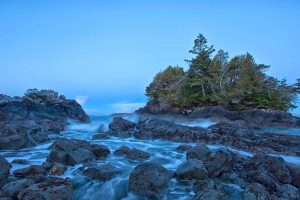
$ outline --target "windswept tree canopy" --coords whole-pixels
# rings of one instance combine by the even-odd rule
[[[192,59],[187,61],[189,68],[185,71],[179,66],[174,67],[170,66],[156,75],[146,90],[146,95],[152,99],[158,100],[160,98],[166,100],[171,104],[177,107],[184,108],[189,108],[201,106],[220,105],[232,110],[240,110],[252,108],[271,109],[286,111],[295,107],[296,96],[300,93],[300,78],[295,84],[289,85],[286,80],[278,80],[277,78],[267,75],[266,72],[271,66],[256,63],[254,57],[249,53],[235,56],[230,59],[228,53],[223,50],[218,50],[216,53],[213,46],[209,45],[205,37],[200,33],[195,40],[193,48],[189,52],[195,56]]]

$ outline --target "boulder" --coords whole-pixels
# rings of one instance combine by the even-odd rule
[[[280,197],[284,199],[295,200],[299,200],[300,198],[300,196],[299,189],[292,185],[288,184],[284,184],[280,186]]]
[[[87,142],[82,140],[68,139],[60,139],[52,144],[51,149],[51,151],[48,157],[48,161],[60,163],[68,165],[73,165],[90,161],[96,158],[97,157],[106,157],[110,152],[108,148],[102,145],[91,144]]]
[[[26,188],[34,184],[34,181],[31,179],[19,179],[21,180],[16,180],[8,183],[4,185],[1,189],[2,189],[2,195],[6,197],[11,197],[15,199],[17,198],[17,196],[19,193],[20,192]]]
[[[12,167],[12,166],[4,157],[0,155],[0,167],[1,165],[0,170],[0,187],[6,183],[10,170]]]
[[[247,177],[248,181],[251,183],[258,183],[264,186],[269,193],[271,194],[276,193],[279,191],[280,185],[274,178],[269,176],[270,175],[266,173],[268,172],[262,171],[249,171]]]
[[[210,180],[199,180],[194,183],[193,187],[195,194],[195,196],[191,199],[194,200],[220,200],[225,199],[226,195],[226,191],[223,183]]]
[[[31,165],[31,166],[21,169],[16,170],[13,172],[14,176],[19,177],[28,177],[38,175],[42,175],[46,174],[46,170],[41,166],[37,165]]]
[[[186,158],[189,159],[196,159],[204,161],[209,158],[209,157],[211,153],[211,152],[208,148],[204,143],[200,143],[198,144],[189,150],[186,154]]]
[[[192,146],[191,145],[183,144],[181,145],[180,145],[175,149],[180,152],[184,152],[188,151],[192,149]]]
[[[114,151],[114,155],[118,156],[122,156],[127,154],[131,149],[129,147],[125,146],[121,146],[121,147]]]
[[[136,166],[129,176],[129,190],[137,194],[142,196],[155,197],[162,195],[167,189],[170,181],[172,177],[172,172],[171,174],[168,170],[161,166],[157,164],[149,162],[145,162]]]
[[[223,174],[223,173],[230,172],[232,169],[233,163],[233,159],[231,154],[228,150],[221,148],[211,154],[207,160],[205,160],[205,166],[207,170],[210,177],[217,177]]]
[[[40,183],[34,184],[21,191],[18,195],[18,199],[27,200],[39,199],[48,200],[53,200],[57,199],[62,200],[72,200],[73,198],[73,186],[70,180],[66,179],[54,178],[56,179],[51,179]]]
[[[121,170],[115,167],[110,164],[101,164],[96,166],[90,167],[88,167],[88,168],[84,170],[83,174],[93,179],[96,179],[104,181],[112,179],[116,175],[121,173]]]
[[[175,173],[176,178],[180,180],[190,180],[194,179],[199,180],[204,179],[208,177],[208,173],[204,165],[201,160],[195,159],[189,159],[189,160],[180,165],[177,169]]]

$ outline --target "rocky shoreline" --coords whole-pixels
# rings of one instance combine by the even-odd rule
[[[121,117],[114,117],[109,126],[108,130],[104,131],[101,125],[97,134],[93,134],[90,141],[75,138],[59,137],[59,133],[65,130],[69,120],[76,120],[83,123],[87,123],[91,120],[75,100],[69,100],[51,90],[29,90],[24,97],[9,97],[4,95],[0,95],[0,151],[9,149],[16,150],[31,147],[47,142],[51,142],[45,161],[39,165],[31,164],[25,159],[16,159],[10,162],[0,154],[0,199],[24,199],[69,200],[74,198],[74,192],[80,183],[65,176],[68,170],[75,167],[77,173],[91,181],[107,182],[117,177],[123,176],[124,169],[106,160],[112,156],[123,159],[134,165],[126,179],[126,183],[122,189],[133,194],[151,199],[164,199],[173,181],[188,186],[183,190],[192,194],[192,200],[238,199],[253,200],[295,200],[300,199],[300,166],[286,161],[278,155],[300,156],[300,137],[295,135],[287,135],[271,133],[259,134],[256,128],[263,127],[299,127],[299,119],[287,113],[259,110],[246,111],[238,113],[227,111],[219,107],[215,107],[196,109],[189,114],[189,118],[207,117],[218,118],[217,123],[206,128],[185,126],[148,115],[139,110],[139,121],[132,122]],[[152,141],[157,140],[177,142],[182,143],[173,149],[184,156],[179,163],[174,163],[176,169],[170,170],[163,166],[163,161],[151,160],[155,153],[130,146],[123,145],[113,149],[111,146],[95,143],[91,141],[122,140],[133,138],[143,141]],[[250,152],[251,156],[239,153],[238,150]],[[51,133],[57,135],[52,143],[50,137]],[[12,170],[15,164],[23,166],[17,169]],[[219,147],[212,149],[208,145],[214,145]]]

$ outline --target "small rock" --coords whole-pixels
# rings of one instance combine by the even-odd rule
[[[24,165],[29,163],[27,160],[23,159],[16,159],[12,161],[12,163],[17,164],[23,164]]]
[[[60,163],[56,163],[49,169],[49,173],[52,175],[60,176],[64,174],[64,173],[67,169],[68,168],[64,165]]]
[[[262,185],[258,183],[254,183],[246,187],[245,191],[243,192],[243,196],[245,200],[271,200],[269,193],[267,192],[265,187]]]
[[[93,135],[92,140],[100,140],[107,139],[108,138],[107,134],[103,133],[99,133],[95,135]]]
[[[94,167],[90,167],[85,170],[84,170],[83,174],[93,179],[103,180],[104,181],[112,179],[115,176],[120,173],[121,173],[120,169],[119,169],[115,167],[110,164],[102,164]]]
[[[0,155],[0,167],[1,165],[0,170],[0,187],[5,184],[5,183],[7,180],[9,173],[10,170],[12,166],[4,157]]]
[[[130,149],[131,148],[124,146],[122,146],[114,152],[114,155],[119,156],[124,156],[128,159],[131,160],[146,159],[150,158],[150,154],[147,152],[134,148]]]
[[[121,147],[114,151],[114,155],[118,156],[122,156],[127,154],[131,149],[129,147],[125,146],[121,146]]]
[[[180,145],[175,149],[180,152],[185,152],[190,150],[191,148],[192,150],[192,146],[191,145],[184,144]]]

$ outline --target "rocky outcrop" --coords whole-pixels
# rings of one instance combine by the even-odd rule
[[[129,177],[129,190],[137,194],[142,196],[153,197],[157,197],[161,195],[167,190],[169,183],[170,179],[172,178],[172,174],[167,170],[163,167],[157,164],[152,163],[148,162],[147,162],[140,164],[134,168]]]
[[[106,146],[94,144],[91,144],[83,140],[69,139],[58,139],[60,140],[54,142],[51,146],[51,151],[49,155],[47,160],[50,162],[55,162],[64,164],[69,165],[73,165],[83,163],[90,161],[91,161],[96,158],[106,157],[110,152],[110,151]]]
[[[91,120],[79,104],[74,100],[67,99],[63,96],[52,90],[28,90],[24,97],[11,97],[4,95],[0,95],[0,149],[18,149],[31,147],[44,142],[48,140],[48,135],[51,133],[58,133],[64,130],[68,119],[77,120],[83,122],[88,122]]]
[[[119,137],[127,138],[125,137],[131,137],[134,131],[136,124],[127,120],[124,119],[120,117],[115,117],[111,123],[109,125],[109,129],[108,134],[111,135]]]

